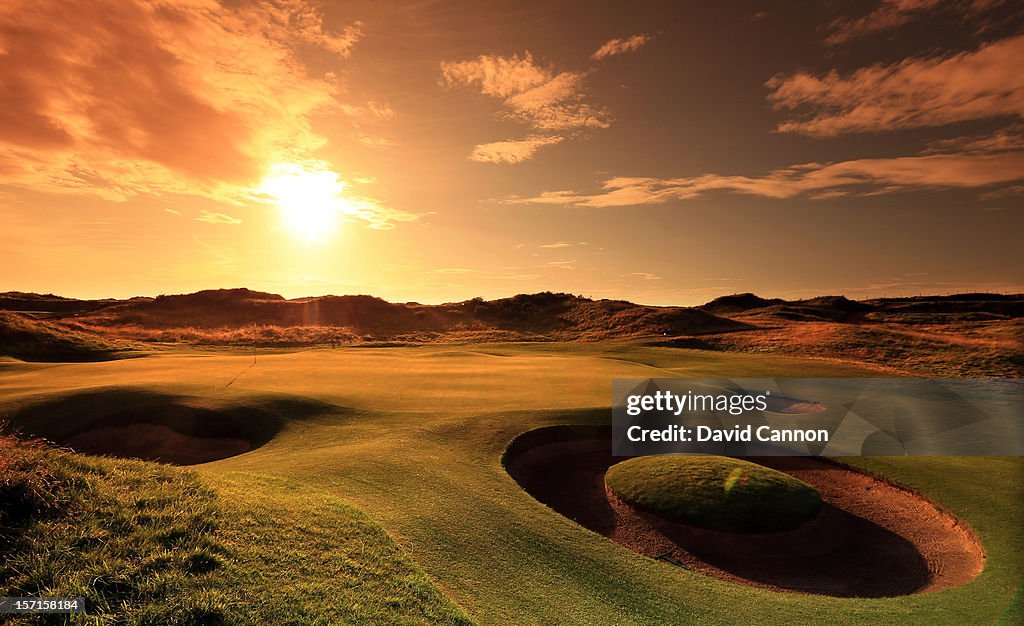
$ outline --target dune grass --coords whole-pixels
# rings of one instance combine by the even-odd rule
[[[290,394],[333,406],[333,410],[296,419],[284,414],[282,427],[270,441],[252,452],[193,468],[215,493],[220,512],[213,537],[226,551],[211,596],[242,623],[457,622],[468,619],[482,624],[841,623],[993,623],[1020,616],[1013,597],[1021,591],[1024,503],[1021,459],[904,459],[879,461],[878,471],[937,499],[975,529],[988,555],[985,572],[967,585],[938,593],[882,599],[832,598],[765,591],[712,579],[635,554],[580,526],[532,499],[504,472],[500,457],[510,441],[526,430],[555,423],[607,424],[610,377],[695,376],[865,376],[872,372],[843,364],[767,356],[716,353],[611,342],[600,344],[509,344],[324,350],[260,355],[250,370],[251,356],[216,352],[167,354],[124,361],[60,365],[28,364],[0,370],[0,414],[25,411],[42,395],[77,394],[86,389],[129,384],[166,393],[203,394],[222,405],[249,402],[254,394]]]
[[[6,356],[28,361],[53,362],[66,362],[99,361],[134,356],[138,356],[137,346],[130,342],[110,338],[106,335],[73,328],[58,323],[34,319],[24,314],[0,311],[0,356]]]
[[[641,510],[672,520],[708,529],[735,532],[765,532],[791,530],[815,515],[821,509],[822,499],[813,487],[787,474],[743,460],[717,456],[673,456],[635,457],[610,467],[605,476],[606,484],[618,497]]]

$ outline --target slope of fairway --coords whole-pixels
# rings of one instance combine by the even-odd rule
[[[36,444],[20,444],[8,437],[0,437],[0,592],[6,596],[82,596],[91,615],[102,623],[213,626],[220,624],[466,623],[464,616],[370,519],[353,507],[324,492],[276,481],[241,475],[218,477],[219,498],[194,473],[149,463],[79,456]],[[272,500],[264,501],[263,492],[280,490]],[[30,617],[14,623],[36,623]]]
[[[658,623],[899,622],[903,623],[994,622],[1004,617],[1020,585],[1022,466],[1020,459],[956,459],[955,474],[942,474],[933,459],[902,459],[879,470],[936,498],[975,529],[989,556],[984,572],[972,582],[948,591],[896,598],[850,599],[781,594],[723,582],[643,557],[581,527],[534,500],[509,477],[500,463],[504,448],[520,433],[540,426],[564,423],[601,424],[609,421],[610,377],[695,376],[858,376],[871,372],[827,362],[637,346],[625,342],[604,344],[487,345],[337,350],[285,353],[245,357],[213,353],[156,356],[132,361],[19,368],[0,374],[0,396],[12,403],[28,402],[36,394],[121,384],[198,389],[220,402],[248,394],[283,393],[333,405],[337,410],[296,421],[285,416],[281,430],[261,448],[196,468],[216,490],[225,514],[224,543],[240,556],[236,597],[259,605],[262,594],[320,608],[329,602],[315,600],[320,591],[344,590],[351,602],[379,612],[386,594],[357,582],[374,576],[375,564],[415,561],[473,620],[483,623]],[[364,562],[348,571],[342,567],[360,544],[337,516],[353,504],[385,529],[393,542],[364,542]]]

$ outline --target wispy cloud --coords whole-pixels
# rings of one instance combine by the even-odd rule
[[[543,267],[560,269],[571,270],[575,270],[577,261],[574,259],[570,260],[560,260],[552,261],[545,263]]]
[[[504,117],[522,122],[532,129],[533,135],[521,140],[512,140],[479,145],[469,157],[473,160],[494,163],[515,163],[531,157],[539,147],[563,141],[566,133],[598,128],[607,128],[610,124],[608,112],[604,109],[584,102],[585,94],[583,86],[586,72],[565,71],[556,73],[552,67],[538,64],[527,50],[522,56],[516,55],[509,57],[482,55],[473,60],[441,62],[442,83],[449,87],[475,87],[484,95],[501,99]]]
[[[522,56],[503,57],[483,55],[473,60],[441,63],[442,79],[447,86],[476,86],[482,94],[502,99],[507,116],[525,122],[537,130],[568,130],[586,128],[604,128],[609,125],[607,111],[579,101],[584,97],[583,86],[584,73],[567,71],[556,74],[551,67],[536,64],[528,51]]]
[[[306,43],[334,53],[341,57],[348,57],[353,47],[362,37],[362,23],[358,21],[346,27],[339,33],[332,33],[324,30],[323,17],[320,11],[303,0],[285,0],[281,2],[269,3],[264,9],[278,28],[276,32],[288,32],[293,36]]]
[[[448,85],[475,85],[479,87],[482,94],[502,98],[506,98],[545,84],[553,80],[552,70],[534,64],[532,55],[527,51],[522,58],[517,54],[509,57],[482,55],[474,60],[441,63],[442,78]]]
[[[591,55],[591,58],[595,60],[601,60],[611,56],[632,52],[637,50],[653,38],[652,36],[644,34],[639,34],[624,38],[617,38],[609,40]]]
[[[363,145],[376,148],[388,148],[397,145],[394,141],[381,136],[362,134],[357,134],[353,136],[356,141]]]
[[[480,270],[462,267],[442,267],[430,270],[430,273],[449,275],[466,275],[484,273]]]
[[[991,133],[978,135],[958,137],[933,141],[929,143],[925,153],[970,152],[993,152],[1020,151],[1024,150],[1024,124],[1015,124]]]
[[[559,143],[565,139],[560,136],[539,136],[518,140],[509,140],[483,144],[476,146],[470,156],[471,160],[490,163],[519,163],[532,157],[536,151],[543,147]]]
[[[652,273],[644,272],[634,272],[627,275],[631,276],[635,276],[640,278],[646,281],[653,281],[660,280],[663,278],[660,276]]]
[[[825,42],[833,45],[840,44],[855,38],[878,32],[892,29],[912,21],[916,16],[941,4],[943,0],[883,0],[881,4],[867,14],[857,18],[845,17],[837,18],[828,27],[830,33]]]
[[[980,197],[981,200],[989,200],[1015,196],[1024,196],[1024,185],[1014,185],[984,193]],[[985,210],[1002,210],[1002,208],[996,207],[985,207]]]
[[[367,118],[381,120],[389,120],[394,118],[396,113],[390,104],[370,101],[362,105],[358,105],[350,103],[339,103],[337,106],[338,111],[350,117],[357,118]]]
[[[395,228],[397,223],[417,221],[421,216],[392,207],[378,199],[347,194],[345,197],[343,215],[350,220],[358,220],[370,228],[377,230],[390,230]]]
[[[589,244],[586,242],[574,242],[561,241],[557,242],[538,245],[539,248],[554,249],[566,248],[570,247],[581,246],[585,246]]]
[[[202,210],[199,216],[194,218],[194,220],[213,224],[227,224],[234,225],[242,223],[243,219],[233,217],[223,213],[213,212],[206,210]]]
[[[117,201],[139,195],[190,194],[231,202],[246,197],[271,162],[304,159],[327,142],[311,127],[313,115],[338,109],[338,76],[312,74],[299,55],[310,46],[341,59],[349,55],[362,33],[358,22],[335,31],[326,28],[319,9],[304,0],[222,5],[204,0],[166,0],[156,4],[139,0],[97,0],[87,3],[70,3],[59,0],[9,0],[0,4],[3,37],[4,79],[0,84],[0,183],[39,191],[91,195]]]
[[[805,72],[771,78],[765,85],[773,90],[767,97],[776,110],[807,111],[805,115],[778,124],[778,131],[825,137],[854,132],[869,132],[951,124],[955,122],[1004,116],[1024,117],[1024,72],[1020,72],[1020,59],[1024,57],[1024,34],[985,44],[976,50],[943,57],[909,58],[895,64],[869,66],[842,77],[836,70],[819,77]]]
[[[568,205],[598,207],[646,205],[698,198],[709,192],[722,191],[778,199],[806,196],[815,199],[834,197],[843,193],[857,193],[861,195],[879,195],[918,189],[964,188],[981,187],[1024,179],[1024,152],[993,153],[948,154],[893,158],[853,160],[827,164],[807,163],[778,169],[758,177],[711,174],[685,178],[616,177],[603,180],[601,191],[589,194],[566,190],[545,192],[532,197],[513,196],[505,199],[506,203]]]
[[[950,2],[942,0],[883,0],[875,9],[860,17],[841,17],[832,22],[827,29],[830,33],[826,40],[831,46],[847,42],[853,39],[898,28],[928,13],[938,11],[958,13],[961,19],[973,18],[1001,5],[1005,4],[1005,0],[969,0],[962,2]]]

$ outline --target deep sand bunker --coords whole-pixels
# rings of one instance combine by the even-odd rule
[[[798,478],[818,491],[824,504],[817,515],[794,530],[768,533],[739,533],[708,530],[666,520],[638,510],[615,496],[605,485],[606,469],[624,459],[611,456],[611,428],[594,426],[553,426],[526,432],[510,444],[504,459],[507,471],[530,495],[567,517],[633,551],[721,579],[774,590],[844,597],[887,597],[947,589],[968,582],[982,571],[985,552],[968,527],[918,494],[817,457],[762,457],[751,460]]]
[[[262,446],[273,438],[284,422],[281,416],[298,418],[324,411],[323,405],[299,398],[277,397],[260,397],[208,398],[165,393],[141,388],[114,387],[88,390],[33,404],[14,413],[12,424],[25,433],[43,437],[81,453],[147,460],[179,465],[192,465],[231,457]]]
[[[60,439],[59,443],[83,454],[103,455],[154,461],[177,465],[193,465],[236,456],[254,448],[253,441],[227,432],[216,433],[218,429],[209,427],[222,422],[223,418],[216,410],[198,409],[180,404],[139,411],[125,411],[97,421]],[[185,415],[193,428],[182,428],[183,424],[174,419]]]

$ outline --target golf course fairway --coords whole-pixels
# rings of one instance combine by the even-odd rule
[[[223,623],[325,624],[344,623],[471,623],[494,624],[589,623],[639,624],[660,623],[1020,623],[1024,529],[1024,462],[1019,458],[967,457],[871,457],[843,459],[845,463],[919,492],[970,526],[984,550],[984,570],[967,584],[937,592],[873,598],[843,598],[771,591],[719,580],[637,554],[573,522],[531,497],[504,469],[501,457],[512,440],[531,429],[562,424],[601,425],[610,423],[610,379],[658,377],[850,377],[878,375],[870,370],[826,361],[653,347],[631,342],[600,343],[490,344],[263,352],[166,349],[141,358],[75,364],[0,362],[0,411],[19,431],[54,439],[120,412],[139,398],[239,416],[249,411],[263,420],[233,432],[177,433],[215,446],[217,437],[236,440],[232,455],[176,472],[196,471],[203,486],[212,491],[220,511],[213,537],[225,550],[218,576],[204,579],[207,601],[221,607]],[[180,428],[171,418],[182,413],[170,411],[161,428]],[[103,428],[128,428],[124,423],[103,422]]]

